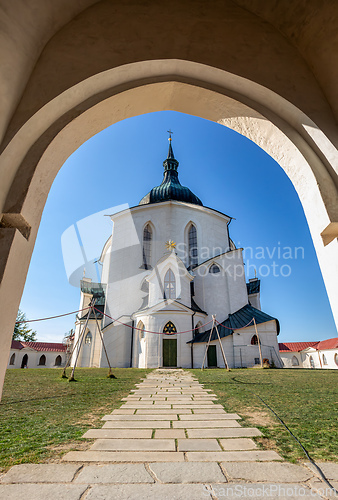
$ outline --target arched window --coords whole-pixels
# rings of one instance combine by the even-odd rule
[[[292,359],[292,366],[299,366],[299,361],[297,357],[295,356],[293,356]]]
[[[46,357],[45,355],[41,355],[39,359],[39,361],[38,365],[41,366],[45,366],[46,364]]]
[[[338,366],[338,353],[336,353],[334,357],[335,364]]]
[[[22,359],[21,368],[27,368],[28,366],[28,356],[29,355],[25,354]]]
[[[190,269],[196,267],[198,264],[198,257],[197,236],[197,232],[196,228],[192,223],[191,225],[188,232],[188,249],[189,267]]]
[[[170,321],[168,321],[164,327],[163,329],[163,333],[166,334],[176,334],[177,332],[175,325]]]
[[[139,334],[140,339],[144,339],[145,337],[145,326],[142,321],[138,324]]]
[[[61,366],[62,360],[61,356],[59,355],[58,355],[55,360],[55,366]]]
[[[254,335],[251,339],[251,345],[258,345],[258,339],[257,335]]]
[[[150,263],[151,261],[151,251],[152,233],[152,229],[149,223],[144,227],[143,234],[143,263],[142,267],[145,269],[150,269],[151,267]]]
[[[311,368],[315,368],[315,364],[312,356],[311,355],[309,359],[310,363],[310,366]]]
[[[166,274],[164,280],[164,298],[167,299],[175,299],[176,297],[176,282],[175,277],[173,271],[169,269]]]
[[[196,326],[194,332],[194,337],[198,335],[200,332],[200,328],[202,325],[202,324],[200,321]]]
[[[322,355],[323,363],[324,365],[328,365],[327,359],[325,355],[325,354]]]
[[[88,332],[85,338],[85,344],[91,344],[92,342],[92,336],[91,332]]]
[[[209,273],[214,274],[220,273],[220,269],[218,265],[214,264],[212,264],[209,269]]]
[[[10,360],[9,364],[12,365],[16,364],[15,363],[15,353],[13,353],[10,359]]]

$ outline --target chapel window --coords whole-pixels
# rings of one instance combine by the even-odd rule
[[[46,364],[46,357],[45,355],[41,355],[41,357],[40,357],[38,365],[41,366],[45,366]]]
[[[85,338],[85,344],[91,344],[92,342],[92,336],[91,332],[88,332]]]
[[[251,339],[251,345],[258,345],[258,339],[257,335],[254,335]]]
[[[297,357],[295,356],[293,356],[292,359],[292,366],[299,366],[299,361]]]
[[[144,339],[145,337],[145,324],[144,326],[143,322],[140,322],[138,326],[139,331],[139,335],[140,339]]]
[[[150,263],[151,259],[151,251],[152,233],[152,229],[149,223],[144,227],[143,234],[143,263],[142,267],[145,269],[150,269],[151,267]]]
[[[163,333],[166,334],[176,334],[177,332],[175,325],[170,321],[168,321],[164,327],[163,329]]]
[[[338,354],[336,353],[334,357],[335,364],[338,366]]]
[[[328,365],[327,359],[325,355],[325,354],[322,355],[323,361],[323,363],[324,365]]]
[[[312,356],[311,355],[309,359],[311,368],[315,368],[315,364]]]
[[[175,277],[173,271],[169,269],[166,274],[164,280],[164,298],[167,299],[175,299],[176,297],[176,282]]]
[[[13,365],[15,364],[15,353],[13,353],[10,359],[10,363],[8,364]]]
[[[190,269],[196,267],[198,264],[198,257],[197,236],[197,232],[196,228],[192,223],[191,225],[188,234],[188,249],[189,267]]]
[[[61,356],[59,355],[58,355],[55,360],[55,366],[61,366],[62,360]]]
[[[212,264],[209,269],[209,273],[214,274],[220,273],[220,269],[218,265],[214,264]]]

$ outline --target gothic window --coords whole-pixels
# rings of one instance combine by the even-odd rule
[[[15,353],[13,353],[10,359],[10,363],[8,364],[13,365],[15,364]]]
[[[328,365],[327,359],[325,355],[325,354],[322,355],[323,361],[323,363],[324,365]]]
[[[149,223],[144,227],[143,234],[143,263],[142,267],[145,269],[150,269],[151,267],[150,263],[151,259],[151,251],[152,233],[152,229]]]
[[[191,225],[188,234],[188,249],[189,267],[190,269],[196,267],[198,264],[198,257],[197,236],[197,232],[196,228],[192,223]]]
[[[315,368],[315,364],[312,356],[311,355],[309,359],[311,368]]]
[[[209,273],[214,274],[220,273],[220,269],[218,265],[214,264],[212,264],[209,269]]]
[[[166,334],[176,334],[177,332],[175,325],[170,321],[168,321],[164,327],[163,329],[163,333]]]
[[[198,335],[200,332],[201,322],[199,322],[196,326],[194,332],[194,337]]]
[[[61,356],[59,355],[58,355],[55,360],[55,366],[61,366],[62,360]]]
[[[164,298],[167,299],[175,299],[176,297],[176,282],[175,277],[173,271],[169,269],[166,274],[164,280]]]
[[[299,361],[297,357],[295,356],[293,356],[292,359],[292,366],[299,366]]]
[[[251,345],[258,345],[258,340],[257,335],[254,335],[251,339]]]
[[[88,332],[85,338],[85,344],[91,344],[92,342],[92,334],[89,332]]]
[[[46,357],[45,355],[41,355],[41,357],[40,357],[38,365],[41,366],[45,366],[46,364]]]

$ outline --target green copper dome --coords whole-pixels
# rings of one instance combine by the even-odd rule
[[[172,200],[185,202],[202,206],[204,205],[199,198],[188,188],[180,184],[177,171],[179,162],[175,159],[171,143],[171,137],[169,137],[169,150],[167,158],[163,163],[164,171],[163,179],[161,185],[155,187],[145,196],[141,200],[139,204],[140,205],[156,203]]]

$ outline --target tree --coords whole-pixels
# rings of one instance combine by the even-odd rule
[[[33,342],[37,340],[36,337],[37,333],[31,329],[28,328],[27,323],[26,315],[19,308],[18,312],[14,329],[12,340],[22,341],[27,342]]]

